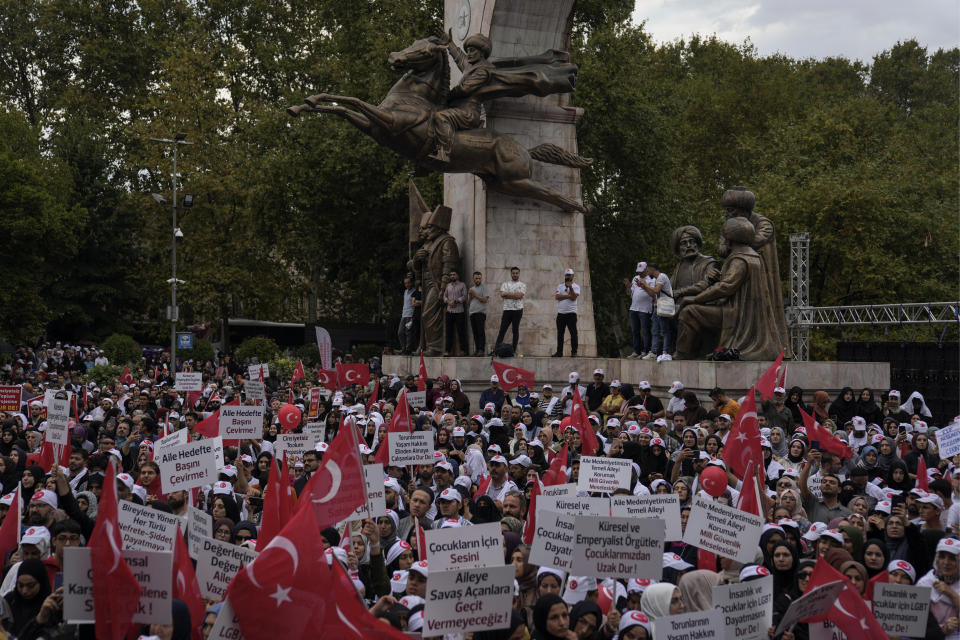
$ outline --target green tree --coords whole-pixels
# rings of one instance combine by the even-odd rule
[[[142,352],[140,346],[132,337],[122,334],[113,334],[104,341],[101,346],[104,353],[112,365],[122,366],[128,364],[133,364],[139,366],[142,359]]]

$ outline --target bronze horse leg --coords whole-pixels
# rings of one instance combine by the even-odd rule
[[[586,214],[591,212],[589,208],[581,204],[574,199],[566,196],[554,189],[537,181],[528,178],[509,180],[490,180],[487,185],[493,190],[504,193],[508,195],[524,197],[541,200],[555,205],[568,212],[574,211]]]
[[[355,97],[334,95],[323,93],[305,98],[306,103],[316,107],[321,102],[329,101],[340,102],[347,104],[355,108],[368,118],[375,124],[389,131],[393,131],[396,124],[394,116],[391,112],[365,102]]]
[[[352,124],[361,131],[368,132],[371,126],[369,119],[361,113],[355,112],[338,105],[322,105],[312,106],[308,104],[304,104],[287,108],[287,113],[293,117],[297,117],[302,113],[327,113],[339,115]]]

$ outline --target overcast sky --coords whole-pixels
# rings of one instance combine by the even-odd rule
[[[794,58],[842,56],[870,63],[874,55],[904,40],[915,38],[932,53],[938,48],[951,48],[960,45],[960,2],[956,0],[637,0],[633,17],[636,23],[646,20],[645,30],[658,42],[672,41],[681,37],[688,39],[691,34],[716,35],[721,39],[739,44],[749,37],[761,56],[779,52]]]

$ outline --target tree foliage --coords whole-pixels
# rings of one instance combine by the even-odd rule
[[[256,358],[259,363],[268,363],[279,355],[279,347],[272,339],[263,337],[253,337],[245,340],[241,343],[237,350],[236,357],[239,362],[243,363],[249,359]]]
[[[113,334],[101,343],[101,347],[110,363],[117,366],[123,366],[129,364],[139,365],[142,358],[142,352],[140,346],[132,337],[122,334]]]

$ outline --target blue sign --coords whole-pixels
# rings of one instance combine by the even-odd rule
[[[191,333],[177,333],[177,349],[194,349],[194,335]]]

